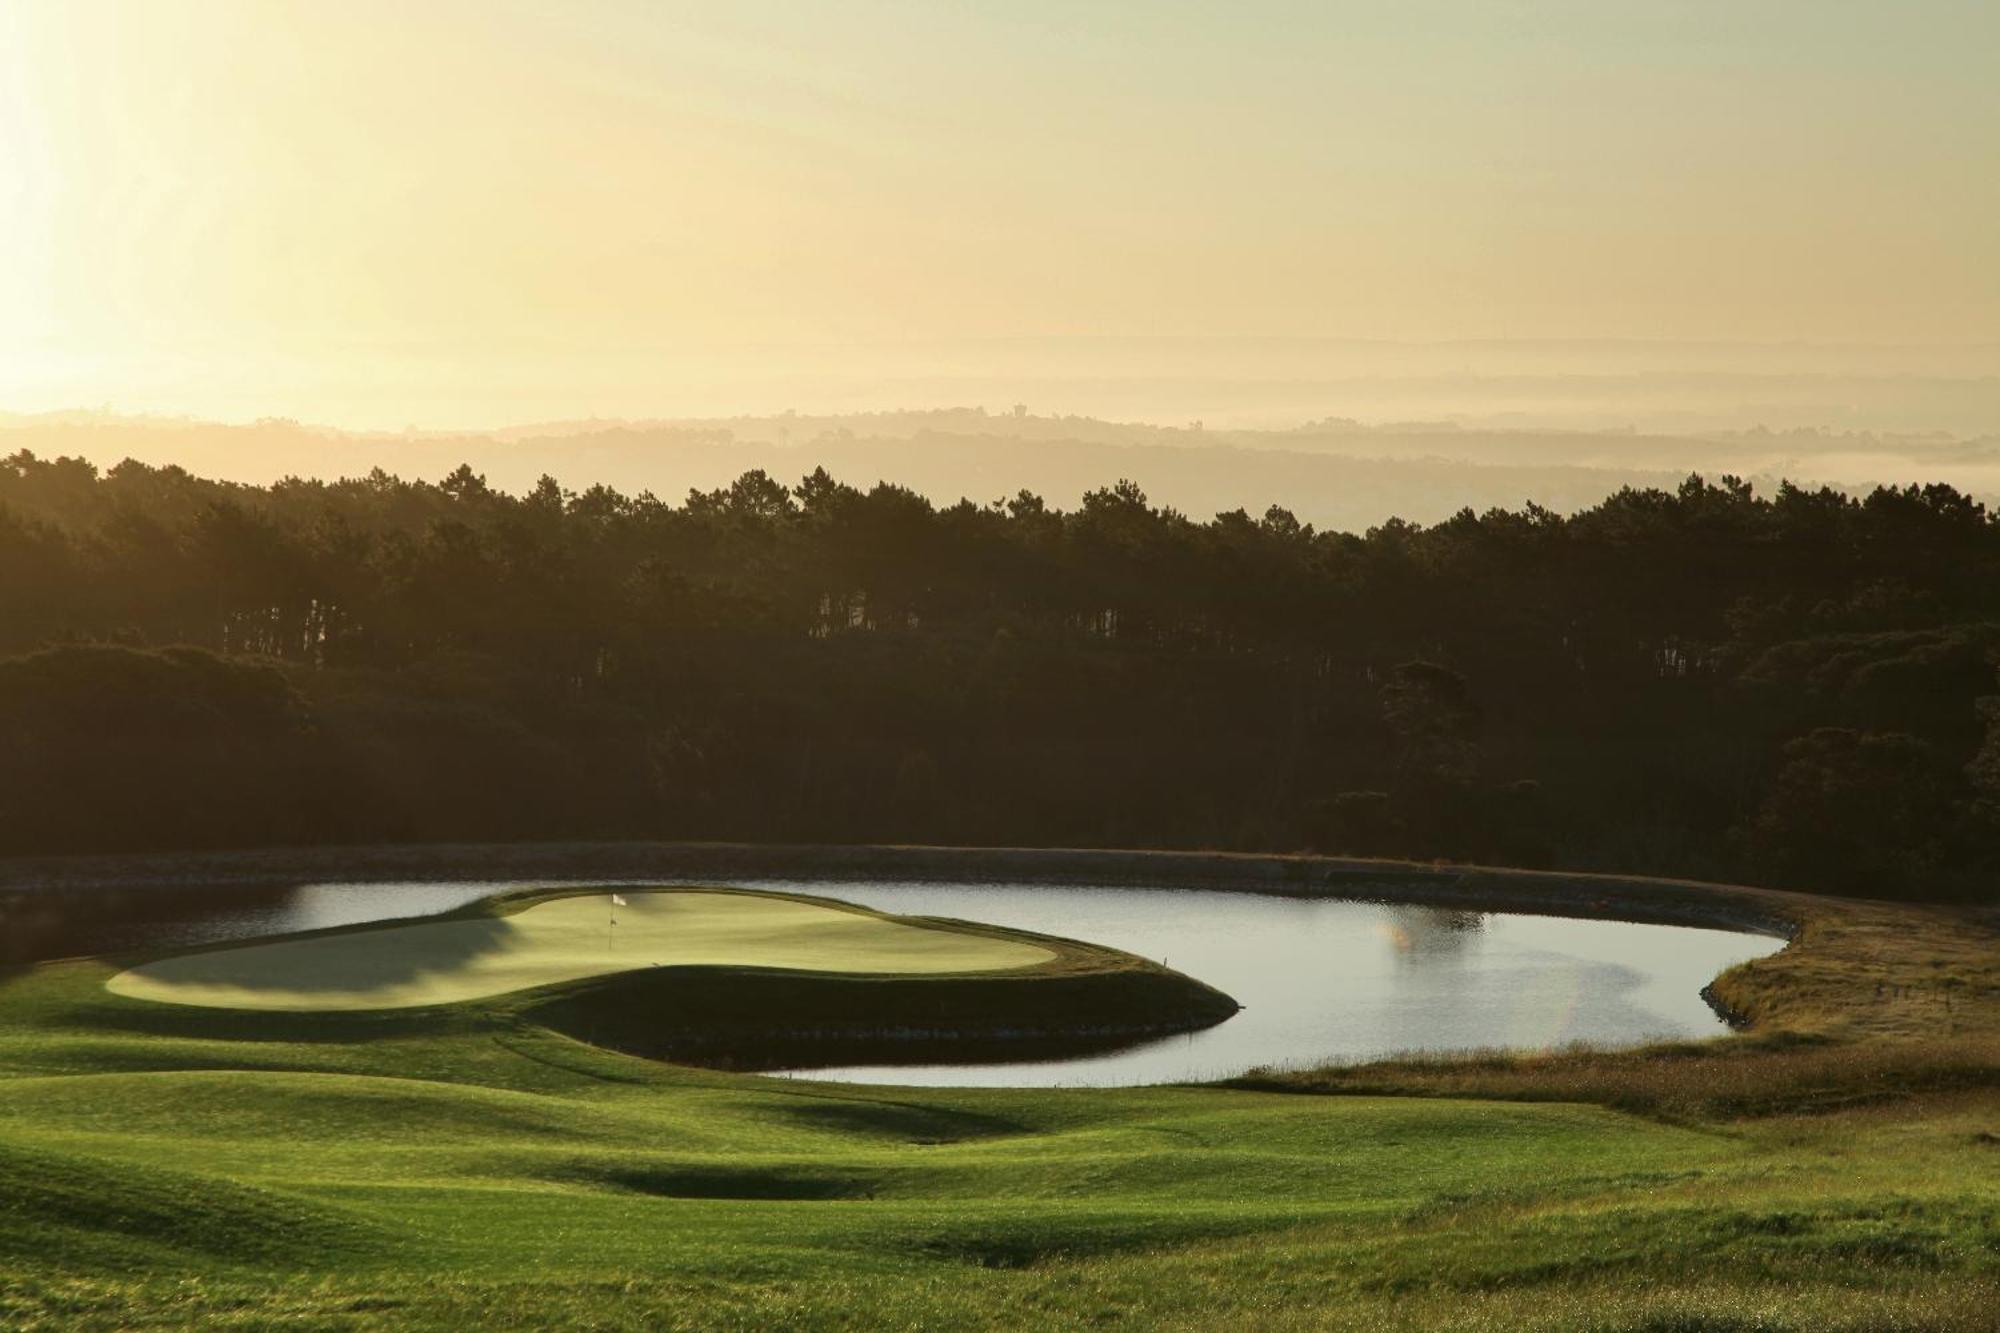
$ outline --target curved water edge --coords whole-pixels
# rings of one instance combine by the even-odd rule
[[[884,911],[979,918],[1014,928],[1067,933],[1155,959],[1234,996],[1245,1010],[1216,1027],[1082,1060],[900,1067],[879,1065],[794,1070],[800,1075],[848,1081],[942,1085],[1114,1086],[1140,1083],[1213,1081],[1255,1069],[1356,1061],[1414,1052],[1554,1048],[1581,1043],[1612,1046],[1724,1034],[1728,1026],[1705,992],[1720,972],[1783,947],[1784,940],[1716,929],[1371,902],[1210,891],[941,885],[848,885],[825,888]]]
[[[122,906],[142,909],[157,893],[250,894],[319,883],[397,884],[406,888],[538,884],[554,887],[587,883],[904,882],[1206,889],[1286,896],[1333,897],[1702,926],[1789,937],[1813,900],[1809,895],[1736,885],[1637,876],[1295,854],[1151,850],[874,845],[619,842],[333,846],[202,853],[44,856],[0,859],[0,904],[13,893],[97,891],[119,895]]]
[[[893,913],[952,917],[1085,940],[1152,958],[1235,996],[1247,1009],[1214,1028],[1073,1059],[906,1064],[795,1071],[813,1077],[889,1083],[1063,1086],[1198,1081],[1232,1076],[1253,1067],[1358,1060],[1406,1052],[1592,1043],[1613,1045],[1724,1032],[1703,992],[1721,970],[1781,948],[1782,940],[1740,933],[1745,926],[1778,935],[1780,914],[1756,903],[1713,903],[1724,917],[1746,917],[1734,930],[1480,909],[1463,904],[1476,885],[1445,882],[1427,867],[1429,877],[1417,886],[1448,905],[1373,902],[1257,883],[1222,889],[1004,882],[920,882],[861,879],[710,877],[709,881],[837,898]],[[275,893],[114,929],[95,916],[96,932],[65,953],[179,949],[263,935],[436,914],[500,892],[577,882],[548,879],[296,884]],[[1563,907],[1608,915],[1618,904],[1566,892]],[[203,896],[156,889],[146,895],[159,907]],[[1677,916],[1688,907],[1670,894],[1653,905]]]

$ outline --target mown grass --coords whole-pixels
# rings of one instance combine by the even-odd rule
[[[546,1027],[629,1053],[732,1068],[763,1069],[942,1058],[1054,1058],[1213,1025],[1237,1012],[1232,997],[1159,963],[1099,945],[965,921],[895,916],[814,896],[734,889],[685,887],[656,895],[628,886],[627,932],[616,946],[604,942],[605,888],[543,888],[496,895],[425,922],[352,925],[133,960],[107,978],[106,995],[81,997],[69,1014],[96,1027],[182,1038],[216,1028],[200,1008],[229,1008],[225,1029],[238,1038],[340,1041],[501,1025]],[[507,934],[505,927],[552,911],[567,913],[554,948],[531,930]],[[577,922],[591,942],[578,947]]]
[[[1804,937],[1787,966],[1809,968],[1810,1002],[1756,978],[1773,1034],[1619,1054],[1577,1052],[1399,1063],[1288,1075],[1282,1087],[1342,1091],[1341,1097],[1256,1089],[974,1090],[845,1087],[735,1075],[639,1060],[552,1030],[525,1003],[397,1016],[240,1015],[124,1001],[103,991],[110,965],[68,961],[0,975],[0,1328],[986,1328],[1057,1327],[1675,1330],[1991,1330],[2000,1301],[2000,1108],[1975,956],[1943,1029],[1899,995],[1875,1019],[1838,1015],[1833,995],[1874,997],[1868,969],[1927,967],[1923,931],[1898,961],[1827,952],[1827,938],[1895,943],[1861,922],[1846,936]]]
[[[1055,963],[1055,951],[1025,939],[910,922],[850,906],[787,895],[699,889],[633,890],[614,900],[609,891],[544,894],[505,916],[460,914],[427,921],[379,924],[364,930],[323,932],[176,954],[139,964],[110,980],[112,991],[138,999],[239,1009],[300,1011],[410,1008],[462,1002],[639,969],[700,965],[886,974],[933,974],[1020,970]]]
[[[411,1030],[238,1035],[222,1015],[171,1037],[102,1024],[104,966],[75,962],[22,972],[0,987],[0,1281],[0,1326],[29,1328],[218,1327],[1003,1327],[1072,1325],[1445,1328],[1985,1328],[2000,1275],[2000,1155],[1992,1095],[1971,1090],[1832,1114],[1675,1125],[1591,1106],[1386,1097],[1314,1098],[1218,1088],[1078,1091],[862,1089],[736,1076],[633,1060],[509,1018]]]

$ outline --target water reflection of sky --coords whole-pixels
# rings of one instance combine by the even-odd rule
[[[1221,1078],[1253,1067],[1494,1046],[1541,1048],[1573,1042],[1618,1043],[1719,1033],[1721,1025],[1698,992],[1721,969],[1780,948],[1778,940],[1715,930],[1191,890],[769,880],[742,882],[750,886],[823,894],[894,912],[962,918],[1088,940],[1154,958],[1228,992],[1247,1007],[1218,1027],[1084,1060],[997,1065],[858,1068],[826,1071],[814,1076],[915,1084],[1108,1085]],[[181,948],[255,936],[439,913],[528,882],[316,884],[204,903],[198,895],[137,891],[59,921],[40,955]],[[35,895],[40,910],[56,895]]]
[[[1630,1043],[1659,1038],[1718,1034],[1723,1026],[1698,993],[1722,969],[1781,947],[1776,939],[1713,930],[1188,890],[1086,889],[1053,892],[1045,887],[790,883],[783,887],[834,894],[884,910],[968,918],[1095,941],[1158,959],[1229,992],[1246,1010],[1213,1029],[1086,1060],[1019,1065],[843,1069],[815,1076],[926,1084],[1107,1085],[1223,1077],[1253,1067],[1494,1046],[1544,1048],[1573,1042]]]
[[[161,952],[278,934],[439,914],[510,887],[487,883],[374,883],[366,884],[315,884],[267,889],[150,887],[119,890],[61,890],[0,892],[0,964],[77,955]]]

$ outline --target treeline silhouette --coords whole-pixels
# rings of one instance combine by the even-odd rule
[[[1305,849],[1710,876],[1871,895],[1985,895],[2000,867],[2000,529],[1982,506],[1944,485],[1843,493],[1690,478],[1675,491],[1624,490],[1569,518],[1534,506],[1348,534],[1316,532],[1280,508],[1193,521],[1119,482],[1063,512],[1033,495],[942,507],[887,482],[863,492],[817,471],[790,487],[758,471],[678,504],[543,481],[524,496],[501,494],[464,466],[435,484],[387,476],[242,487],[130,462],[111,469],[18,452],[0,467],[0,852],[100,851],[339,841],[636,837]]]

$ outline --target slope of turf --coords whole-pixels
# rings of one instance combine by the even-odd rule
[[[294,1196],[205,1174],[130,1163],[113,1163],[11,1144],[0,1144],[0,1266],[46,1262],[65,1267],[200,1263],[204,1260],[312,1263],[343,1251],[362,1252],[379,1246],[384,1239],[332,1208],[312,1204]]]
[[[2000,1151],[1981,1139],[1991,1107],[1959,1100],[1829,1117],[1682,1127],[1581,1106],[1296,1097],[1209,1088],[1083,1092],[861,1089],[704,1073],[638,1061],[510,1022],[368,1039],[242,1039],[212,1010],[213,1034],[168,1040],[102,1025],[104,967],[74,962],[14,975],[0,992],[0,1218],[25,1241],[0,1248],[0,1326],[39,1329],[181,1325],[212,1327],[953,1327],[1569,1327],[1573,1329],[1977,1329],[2000,1288]]]
[[[420,1023],[392,1015],[281,1016],[139,1004],[105,994],[110,966],[78,961],[0,974],[0,1224],[0,1328],[57,1329],[146,1326],[370,1328],[1177,1327],[1432,1329],[1987,1329],[2000,1292],[2000,1128],[1990,1096],[1957,1092],[1827,1115],[1672,1124],[1585,1105],[1378,1097],[1319,1098],[1202,1087],[1085,1091],[852,1088],[689,1070],[620,1055],[547,1031],[519,1009],[449,1008]],[[171,1033],[121,1022],[134,1012],[178,1015]]]
[[[1055,951],[1031,942],[928,924],[914,924],[838,904],[775,895],[701,890],[629,891],[619,907],[606,894],[556,896],[505,915],[471,915],[201,951],[150,961],[120,973],[107,983],[113,993],[133,998],[221,1008],[298,1011],[386,1009],[457,1003],[635,969],[701,965],[885,974],[936,974],[1020,969],[1051,962]]]
[[[236,1328],[1300,1328],[1517,1330],[1990,1333],[2000,1301],[2000,1090],[1996,1090],[1990,928],[1972,920],[1868,908],[1806,919],[1794,946],[1738,981],[1744,1009],[1775,1033],[1636,1053],[1556,1053],[1372,1067],[1271,1081],[1338,1097],[1231,1087],[1051,1090],[861,1089],[661,1065],[575,1038],[678,1006],[693,1031],[777,994],[715,988],[755,972],[662,967],[430,1009],[301,1013],[142,1003],[105,990],[116,966],[82,960],[0,971],[0,1324],[8,1329]],[[796,971],[769,975],[861,985],[875,1014],[909,1004],[900,987],[1137,974],[1117,957],[1041,940],[1057,959],[1012,973],[856,978]],[[828,991],[784,1003],[826,1019]]]

